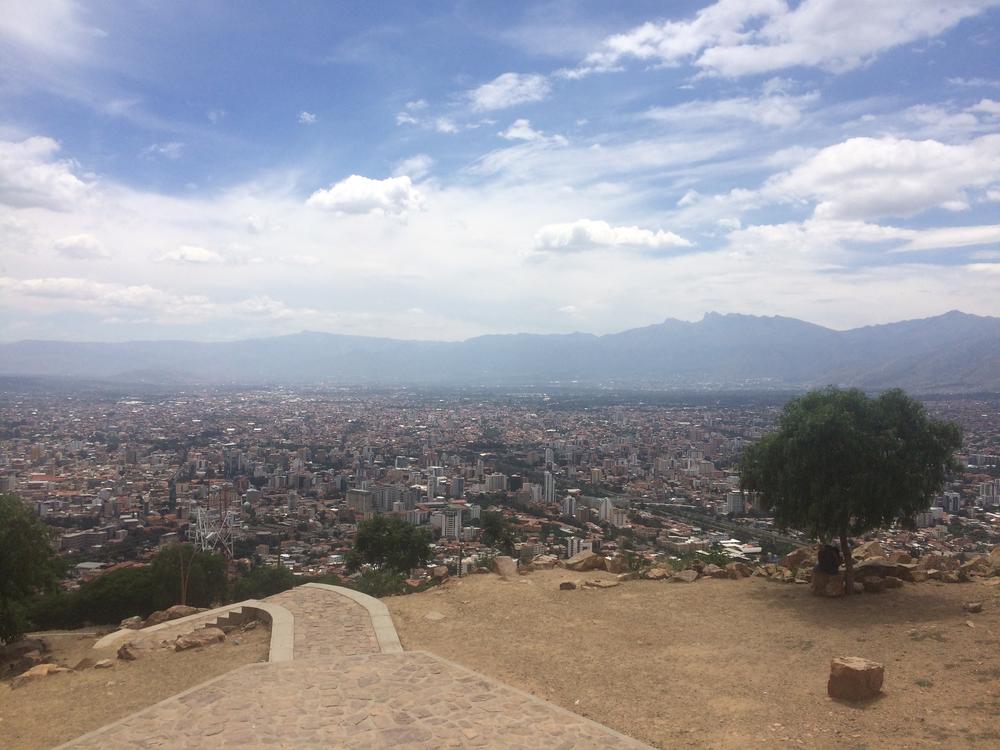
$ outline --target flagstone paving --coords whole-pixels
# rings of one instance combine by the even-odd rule
[[[383,624],[378,638],[370,620],[380,618],[381,602],[338,593],[336,589],[305,586],[271,597],[267,601],[287,608],[294,616],[294,660],[246,665],[61,746],[74,749],[135,750],[142,748],[383,748],[395,750],[436,750],[440,748],[499,748],[551,750],[581,750],[587,748],[646,748],[643,744],[575,714],[429,653],[399,651],[394,633],[387,639]]]

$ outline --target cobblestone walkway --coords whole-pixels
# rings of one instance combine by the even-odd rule
[[[585,719],[424,652],[408,652],[401,654],[373,654],[336,659],[248,665],[79,740],[71,747],[116,750],[162,747],[183,750],[208,747],[231,748],[271,747],[278,748],[392,748],[396,750],[436,750],[440,748],[509,748],[513,750],[581,750],[585,748],[642,748],[646,746]]]
[[[298,659],[379,653],[380,649],[368,611],[361,605],[344,596],[325,590],[308,587],[298,587],[270,597],[264,600],[287,608],[294,618],[294,658]]]
[[[268,598],[268,602],[285,607],[294,617],[293,660],[246,665],[61,746],[60,750],[110,750],[230,748],[376,748],[388,750],[436,750],[440,748],[509,748],[513,750],[582,750],[590,748],[647,748],[642,744],[589,720],[428,653],[400,651],[396,634],[382,604],[351,592],[340,594],[337,589],[305,586]]]

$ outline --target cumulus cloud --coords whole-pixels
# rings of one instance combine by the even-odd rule
[[[157,260],[161,262],[167,262],[183,264],[217,264],[225,262],[223,257],[217,252],[199,246],[189,245],[182,245],[174,249],[166,252],[159,256]]]
[[[654,231],[633,226],[613,226],[604,221],[581,219],[571,223],[551,224],[543,227],[535,234],[535,249],[543,251],[580,251],[604,248],[624,248],[653,250],[674,247],[690,247],[692,243],[672,232],[660,230]]]
[[[97,238],[90,234],[85,233],[59,238],[53,244],[53,249],[62,256],[73,259],[104,259],[110,257],[110,253]]]
[[[332,185],[329,189],[316,191],[305,201],[308,206],[345,214],[364,214],[375,213],[387,215],[402,215],[421,206],[422,198],[421,194],[413,185],[410,176],[398,176],[379,180],[356,175],[352,175],[347,178]]]
[[[526,119],[517,119],[505,130],[498,133],[499,136],[507,140],[516,140],[531,142],[549,142],[561,145],[569,143],[564,136],[559,135],[547,136],[544,132],[534,129],[531,125],[530,121]]]
[[[55,159],[60,147],[58,142],[48,137],[35,136],[19,142],[0,141],[0,203],[19,208],[30,207],[40,207],[58,210],[67,210],[80,201],[87,193],[89,185],[77,177],[73,172],[76,166],[73,161]]]
[[[563,73],[569,77],[619,69],[629,58],[670,66],[689,63],[708,73],[732,77],[764,73],[799,66],[815,67],[834,72],[843,72],[864,65],[887,49],[935,36],[995,4],[992,0],[958,0],[945,4],[932,0],[881,0],[875,4],[864,0],[806,0],[794,5],[782,0],[718,0],[686,20],[645,23],[626,32],[608,37],[578,68]]]
[[[168,159],[175,160],[179,159],[182,155],[184,144],[180,142],[173,141],[171,142],[152,144],[143,149],[142,154],[145,156],[161,156]]]
[[[794,169],[770,178],[762,190],[763,195],[781,199],[816,201],[815,215],[828,218],[910,217],[928,209],[939,207],[961,209],[968,205],[967,189],[984,187],[994,181],[1000,169],[1000,135],[988,135],[965,144],[953,145],[933,140],[917,141],[893,138],[855,138],[822,149]]]
[[[493,80],[474,89],[468,94],[475,111],[485,111],[503,109],[520,104],[541,101],[547,97],[551,89],[549,81],[543,75],[533,74],[504,73]]]
[[[316,123],[318,119],[317,115],[313,113],[306,111],[302,111],[298,114],[297,123],[305,125],[311,125]]]
[[[435,118],[434,127],[438,132],[448,134],[453,134],[458,132],[458,127],[450,118],[444,117]]]

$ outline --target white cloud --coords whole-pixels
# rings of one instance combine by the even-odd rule
[[[386,215],[401,215],[420,207],[422,199],[420,192],[414,187],[409,176],[392,177],[381,180],[368,178],[358,175],[352,175],[327,189],[314,192],[306,202],[307,206],[348,214],[380,213]]]
[[[560,135],[548,136],[541,131],[535,130],[527,119],[517,119],[505,130],[498,133],[497,135],[507,140],[518,140],[532,142],[549,142],[560,145],[566,145],[568,142],[566,138]]]
[[[957,208],[968,203],[966,189],[984,187],[993,182],[1000,171],[1000,135],[989,135],[958,146],[932,140],[916,141],[892,138],[854,138],[822,149],[797,167],[769,179],[760,193],[775,199],[816,201],[815,216],[827,218],[909,217],[935,207]]]
[[[76,165],[71,161],[54,159],[61,146],[56,141],[48,137],[35,136],[20,142],[0,141],[0,203],[16,207],[42,207],[64,211],[74,205],[86,195],[89,186],[72,173]]]
[[[171,142],[151,144],[142,151],[143,155],[148,156],[160,156],[172,160],[178,160],[182,155],[184,144],[180,142],[173,141]]]
[[[29,51],[39,53],[48,57],[70,61],[79,59],[85,55],[91,42],[104,36],[104,32],[83,23],[80,18],[80,5],[72,0],[46,0],[42,2],[29,3],[17,2],[5,3],[0,18],[0,37],[8,43]]]
[[[174,249],[166,252],[157,258],[158,261],[185,264],[217,264],[225,262],[223,257],[217,252],[199,246],[189,245],[182,245]]]
[[[403,176],[407,176],[412,180],[419,180],[427,176],[430,172],[434,164],[434,160],[426,154],[417,154],[399,162],[393,172],[393,176],[399,177]]]
[[[990,115],[1000,115],[1000,101],[996,101],[988,98],[983,98],[980,102],[970,107],[968,111],[984,113]]]
[[[305,125],[311,125],[316,123],[318,119],[317,115],[313,113],[306,111],[302,111],[298,114],[297,123]]]
[[[450,119],[445,117],[438,117],[434,122],[435,129],[440,133],[451,134],[458,132],[458,128],[454,122]]]
[[[673,247],[689,247],[693,243],[671,232],[661,230],[653,231],[633,226],[613,226],[606,222],[586,219],[581,219],[571,223],[551,224],[543,227],[535,234],[535,248],[544,251],[577,251],[606,248],[661,249]]]
[[[406,112],[401,112],[396,114],[396,125],[402,125],[406,124],[409,125],[417,125],[419,122],[417,118]]]
[[[868,63],[880,53],[897,46],[935,36],[995,4],[994,0],[957,0],[944,4],[936,0],[806,0],[793,6],[783,0],[718,0],[685,21],[650,22],[604,40],[600,49],[587,56],[581,66],[564,74],[573,77],[618,69],[630,58],[666,65],[692,64],[709,73],[733,77],[764,73],[801,65],[842,73]]]
[[[766,126],[786,127],[794,125],[801,120],[803,110],[819,99],[819,94],[815,92],[799,96],[790,96],[779,94],[762,96],[757,98],[743,97],[726,99],[693,101],[669,107],[656,107],[648,110],[641,116],[649,120],[674,124],[694,124],[706,126],[730,127],[733,120],[743,120]]]
[[[72,259],[102,259],[109,258],[111,254],[95,236],[85,233],[59,238],[53,244],[53,249],[59,254]]]
[[[546,98],[552,88],[544,76],[536,74],[505,73],[468,93],[473,107],[477,111],[485,111],[502,109],[521,104],[540,101]]]

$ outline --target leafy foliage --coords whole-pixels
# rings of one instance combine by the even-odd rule
[[[509,555],[513,553],[514,547],[514,535],[506,518],[500,512],[484,512],[480,519],[482,530],[481,543],[486,546],[498,548],[505,554]]]
[[[399,572],[405,572],[425,564],[430,559],[430,536],[427,530],[396,518],[377,516],[359,524],[354,547],[347,557],[347,568],[353,571],[366,564],[378,569],[389,569]]]
[[[31,597],[41,591],[52,590],[57,583],[59,565],[51,543],[51,535],[49,529],[31,513],[19,498],[8,495],[0,495],[0,642],[10,642],[18,638],[23,632],[26,624],[25,605]]]
[[[800,529],[815,538],[826,540],[839,537],[850,580],[849,535],[858,535],[925,511],[951,471],[959,469],[952,455],[961,445],[961,432],[956,425],[927,418],[923,406],[900,390],[887,391],[873,400],[859,390],[828,389],[812,392],[786,404],[778,430],[746,449],[741,462],[741,489],[758,492],[765,508],[773,512],[778,527]]]
[[[233,587],[233,599],[237,601],[243,601],[247,599],[261,599],[284,591],[296,586],[299,582],[294,574],[288,568],[272,566],[260,566],[255,568],[246,576],[237,581]]]

